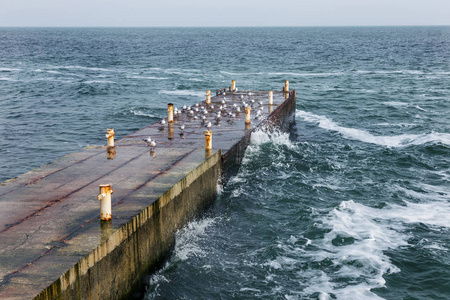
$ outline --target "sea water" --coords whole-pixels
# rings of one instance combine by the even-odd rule
[[[240,90],[281,90],[285,79],[297,92],[296,124],[289,133],[259,131],[254,133],[239,171],[221,191],[207,212],[177,232],[174,254],[156,274],[149,275],[146,299],[449,299],[450,293],[450,27],[337,27],[330,28],[1,28],[0,34],[0,181],[6,180],[91,144],[104,144],[105,128],[115,128],[118,139],[166,116],[166,103],[172,102],[178,107],[204,100],[206,90],[228,87],[233,79]]]

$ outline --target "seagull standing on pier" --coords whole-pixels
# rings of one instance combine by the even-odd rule
[[[184,131],[185,129],[185,125],[184,124],[180,126],[181,131]]]
[[[155,150],[156,144],[156,143],[153,139],[150,144],[151,148],[151,150]]]
[[[146,142],[148,147],[149,147],[152,140],[151,137],[147,137],[149,138],[143,139],[144,142]]]

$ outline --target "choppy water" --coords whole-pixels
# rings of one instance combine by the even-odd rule
[[[90,144],[103,144],[105,127],[114,127],[120,137],[156,121],[166,114],[165,103],[190,104],[203,98],[205,90],[226,87],[235,78],[240,89],[280,89],[285,79],[297,90],[297,124],[290,133],[256,133],[237,176],[232,179],[206,214],[179,231],[174,255],[161,271],[150,277],[147,299],[449,299],[450,293],[450,27],[380,27],[376,28],[201,28],[119,29],[0,29],[0,180],[5,180]]]

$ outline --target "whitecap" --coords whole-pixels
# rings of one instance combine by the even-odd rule
[[[282,145],[286,146],[290,149],[294,149],[297,147],[291,141],[288,133],[279,131],[280,130],[275,130],[272,132],[262,129],[260,129],[253,132],[252,132],[250,140],[251,145],[260,145],[271,142],[272,143],[276,145]]]
[[[129,111],[136,116],[144,116],[152,118],[159,118],[160,116],[154,114],[148,113],[138,109],[132,108],[131,107]]]
[[[393,101],[389,101],[387,102],[383,102],[383,104],[388,106],[395,107],[399,107],[408,106],[409,104],[410,103],[401,102]]]
[[[92,67],[76,66],[76,65],[74,66],[56,66],[53,68],[58,69],[79,69],[83,70],[98,71],[109,72],[113,72],[114,70],[102,68]]]
[[[169,79],[165,77],[161,77],[147,76],[128,76],[128,78],[137,79],[141,79],[158,80],[166,80]]]
[[[184,96],[195,96],[200,97],[205,95],[205,92],[196,91],[182,90],[176,90],[172,91],[162,90],[163,91],[159,91],[159,94],[175,95]]]
[[[13,68],[8,68],[2,67],[1,69],[0,67],[0,72],[10,72],[17,71],[21,71],[21,69]]]
[[[403,147],[411,145],[420,145],[428,143],[440,143],[450,145],[450,134],[434,132],[421,134],[403,134],[395,136],[376,136],[364,130],[353,128],[344,127],[339,125],[327,117],[313,114],[314,113],[297,110],[296,116],[304,119],[305,121],[318,124],[318,126],[324,129],[340,133],[344,138],[390,147]]]
[[[371,289],[383,287],[385,284],[384,275],[399,272],[399,268],[392,264],[385,252],[390,249],[396,249],[407,244],[408,236],[403,233],[405,227],[400,220],[390,218],[394,215],[399,216],[403,212],[390,207],[382,209],[368,207],[350,200],[341,202],[339,206],[320,219],[322,226],[330,230],[322,239],[314,240],[313,244],[318,250],[306,254],[313,260],[318,262],[329,259],[339,269],[328,276],[322,272],[317,271],[309,281],[309,286],[304,290],[309,294],[316,292],[336,295],[338,299],[346,299],[351,295],[356,299],[379,299],[377,295],[371,292]],[[339,278],[352,278],[355,283],[342,287],[334,285],[335,280],[339,281]],[[334,243],[342,241],[338,246]]]
[[[309,77],[307,76],[315,77],[319,77],[326,76],[324,77],[333,76],[341,76],[345,73],[339,72],[334,72],[316,73],[305,73],[285,72],[275,72],[273,73],[268,73],[268,75],[275,75],[292,76]]]
[[[92,80],[88,81],[82,82],[86,84],[99,83],[111,84],[112,82],[112,84],[116,83],[116,82],[104,80]]]
[[[207,228],[214,224],[219,218],[206,218],[198,221],[193,221],[189,223],[183,228],[176,233],[175,248],[174,252],[175,258],[181,260],[185,260],[193,256],[202,256],[206,254],[204,248],[199,244],[205,234]]]

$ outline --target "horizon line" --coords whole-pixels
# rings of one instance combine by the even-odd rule
[[[67,25],[52,25],[47,26],[45,25],[41,26],[29,25],[31,26],[13,25],[0,25],[0,28],[271,28],[275,27],[280,28],[296,28],[331,27],[445,27],[450,26],[450,24],[443,24],[435,25],[437,24],[425,25],[407,25],[409,24],[401,25],[392,25],[386,24],[388,25],[230,25],[218,26],[196,25],[157,25],[145,26],[125,25],[127,26],[103,25],[88,26],[80,25],[73,26]]]

